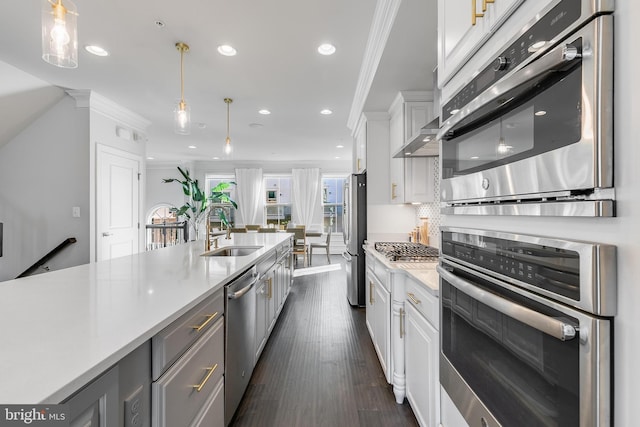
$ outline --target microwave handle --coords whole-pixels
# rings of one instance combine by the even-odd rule
[[[475,286],[471,283],[453,274],[441,266],[437,266],[436,268],[441,277],[457,289],[488,306],[529,326],[545,333],[562,341],[574,339],[578,328],[520,305],[491,293],[485,291]]]
[[[512,89],[523,85],[530,81],[535,79],[546,73],[562,70],[567,67],[567,64],[582,57],[577,48],[570,44],[561,44],[528,65],[518,70],[508,77],[495,83],[471,101],[459,112],[452,117],[445,121],[437,136],[438,140],[445,138],[458,123],[481,108],[490,103],[503,97],[505,93]],[[503,105],[512,100],[510,99],[501,104]],[[481,119],[483,117],[478,117],[474,121]]]

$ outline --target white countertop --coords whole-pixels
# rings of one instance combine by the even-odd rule
[[[231,240],[219,239],[220,246],[239,245],[264,246],[251,255],[240,257],[202,257],[204,240],[43,274],[0,283],[0,404],[57,403],[97,376],[193,307],[237,276],[290,236],[284,233],[257,233],[253,234],[233,234]]]
[[[364,245],[365,251],[383,263],[386,268],[395,270],[403,273],[417,280],[433,295],[437,297],[439,294],[439,276],[436,270],[437,262],[396,262],[390,261],[381,253],[376,251],[373,244]]]

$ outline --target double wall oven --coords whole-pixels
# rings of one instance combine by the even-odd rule
[[[442,144],[442,200],[447,204],[444,213],[564,216],[614,216],[612,91],[613,83],[613,0],[563,0],[552,3],[546,14],[537,17],[504,46],[493,62],[488,64],[442,107],[443,124],[439,134]]]
[[[443,424],[447,427],[462,424],[458,414],[472,427],[519,426],[569,427],[611,426],[613,410],[613,360],[614,316],[616,312],[616,247],[583,241],[460,227],[474,220],[469,215],[504,216],[615,217],[613,140],[613,0],[555,0],[498,49],[494,61],[488,62],[441,108],[442,126],[438,134],[441,144],[441,196],[444,215],[463,215],[450,222],[458,227],[441,227],[440,286],[441,343],[440,380],[443,392]],[[515,219],[505,223],[522,230],[525,226]],[[478,222],[499,228],[494,219],[482,219]],[[568,217],[556,220],[571,227]],[[449,410],[453,404],[460,414]]]
[[[521,426],[610,426],[612,411],[613,316],[616,311],[616,254],[614,246],[488,231],[445,227],[442,231],[441,264],[437,267],[440,275],[441,325],[440,382],[470,427]]]

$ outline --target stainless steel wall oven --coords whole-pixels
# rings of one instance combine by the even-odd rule
[[[537,17],[508,43],[494,61],[482,70],[442,108],[443,123],[438,137],[442,140],[442,198],[447,204],[444,213],[573,216],[614,216],[612,95],[613,81],[613,0],[563,0],[554,3],[544,15]]]
[[[613,334],[613,316],[616,311],[616,251],[614,246],[498,232],[444,227],[442,231],[441,264],[437,267],[440,274],[441,338],[440,383],[471,427],[518,426],[612,426]]]

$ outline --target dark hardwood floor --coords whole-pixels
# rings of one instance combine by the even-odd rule
[[[417,422],[407,402],[402,405],[396,404],[391,386],[386,382],[366,327],[364,309],[352,308],[346,299],[346,277],[343,269],[295,277],[291,292],[275,327],[256,367],[247,390],[231,424],[236,427],[245,426],[364,426],[369,427],[416,426]],[[314,267],[327,264],[326,256],[314,256]],[[340,263],[341,257],[332,255],[332,263]]]

